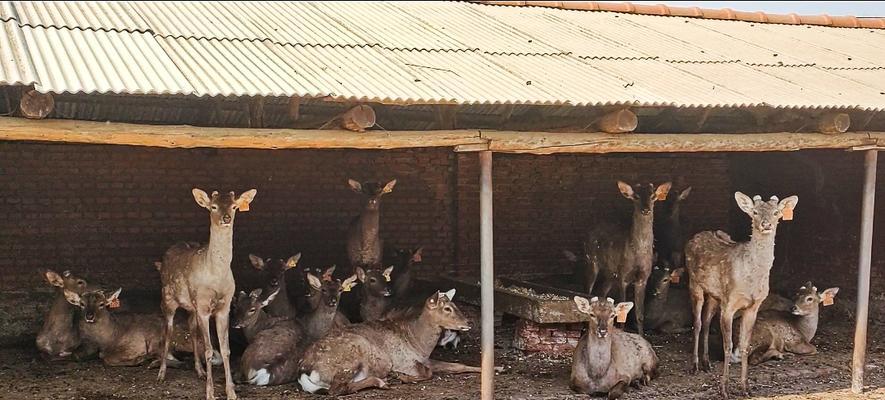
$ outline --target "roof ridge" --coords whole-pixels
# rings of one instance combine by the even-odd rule
[[[519,1],[497,0],[475,0],[471,2],[488,5],[511,6],[529,6],[553,8],[568,10],[593,11],[606,11],[624,13],[663,16],[673,16],[764,23],[798,25],[812,25],[847,28],[858,28],[885,29],[885,18],[877,17],[834,16],[826,14],[815,15],[783,14],[766,13],[761,11],[753,12],[734,10],[730,8],[714,9],[695,7],[682,7],[668,6],[664,4],[651,5],[626,2],[568,1]]]

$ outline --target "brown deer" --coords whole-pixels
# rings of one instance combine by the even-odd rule
[[[281,289],[277,288],[263,299],[261,297],[262,289],[254,289],[249,295],[241,291],[237,297],[233,315],[234,328],[256,331],[249,338],[249,343],[240,360],[240,371],[246,383],[259,386],[276,385],[294,381],[297,376],[300,355],[305,340],[302,328],[295,320],[283,317],[272,317],[266,314],[264,310],[275,301],[274,298],[281,294]]]
[[[400,380],[407,383],[423,381],[431,378],[434,373],[462,373],[479,372],[480,368],[429,359],[443,329],[465,331],[470,329],[468,321],[451,300],[454,295],[454,289],[446,293],[437,292],[426,300],[422,311],[401,318],[355,325],[334,331],[309,346],[304,355],[299,382],[303,390],[312,393],[326,391],[332,395],[348,394],[372,387],[387,388],[387,384],[383,379],[391,373],[396,373]]]
[[[592,293],[595,281],[601,273],[603,280],[603,286],[599,293],[605,298],[614,282],[618,282],[620,287],[619,299],[626,302],[628,286],[633,285],[636,324],[639,334],[643,335],[644,303],[647,280],[652,270],[653,258],[653,234],[654,206],[656,201],[665,200],[672,184],[668,182],[656,187],[652,184],[638,184],[633,186],[618,180],[618,186],[622,195],[633,203],[632,222],[629,227],[603,223],[591,230],[588,238],[584,245],[584,251],[589,257],[587,279],[585,286],[588,293]]]
[[[47,313],[42,327],[36,338],[36,345],[39,351],[51,360],[65,359],[72,355],[76,358],[83,358],[94,353],[94,344],[85,343],[81,340],[76,319],[77,309],[68,302],[64,294],[66,290],[78,294],[82,294],[90,290],[96,290],[85,279],[67,270],[59,274],[51,270],[46,270],[43,275],[48,283],[57,288],[57,294],[50,309]]]
[[[306,340],[313,341],[322,337],[332,329],[349,325],[350,321],[338,310],[342,293],[351,291],[358,277],[352,276],[343,282],[332,278],[330,270],[322,279],[310,273],[307,274],[310,287],[318,293],[314,297],[319,300],[317,307],[312,311],[300,316],[300,320],[305,332]]]
[[[650,295],[646,305],[645,321],[647,330],[658,331],[666,333],[677,333],[686,332],[691,329],[693,319],[691,311],[691,302],[687,290],[682,287],[672,287],[672,283],[683,275],[684,268],[671,269],[663,266],[654,266],[650,281]]]
[[[752,233],[749,242],[736,243],[727,233],[707,231],[696,234],[686,245],[685,251],[687,268],[689,275],[689,289],[692,301],[694,345],[693,358],[693,370],[709,370],[709,325],[719,306],[721,332],[723,340],[723,354],[732,354],[732,327],[734,315],[743,309],[740,327],[741,381],[742,390],[747,394],[747,374],[749,345],[758,310],[769,293],[769,275],[774,259],[774,248],[777,225],[786,211],[790,217],[799,199],[795,195],[779,201],[775,195],[768,201],[763,201],[759,195],[752,199],[741,192],[735,192],[735,199],[740,209],[751,217]],[[725,362],[720,387],[722,398],[728,398],[727,387],[729,363]],[[703,336],[703,358],[699,361],[697,351]]]
[[[265,259],[249,253],[249,258],[252,266],[262,274],[262,282],[265,282],[264,293],[279,293],[275,296],[275,300],[264,308],[265,312],[274,317],[296,317],[296,310],[289,298],[285,272],[296,267],[301,256],[301,252],[290,257],[286,260],[269,258]]]
[[[382,318],[390,303],[391,290],[390,283],[394,266],[391,266],[382,271],[373,269],[367,271],[360,267],[356,267],[355,272],[361,286],[359,294],[360,302],[359,306],[360,316],[362,322],[376,321]]]
[[[395,178],[382,187],[376,182],[361,183],[349,178],[348,183],[352,190],[368,196],[368,201],[360,216],[352,221],[347,234],[347,253],[351,269],[358,266],[367,267],[376,267],[381,265],[383,253],[383,244],[380,234],[380,202],[382,196],[392,192],[396,182]]]
[[[210,337],[209,319],[214,316],[225,373],[227,399],[236,399],[235,385],[232,379],[229,356],[229,313],[235,288],[235,284],[231,268],[234,218],[238,210],[247,211],[257,192],[254,188],[237,197],[233,191],[223,195],[213,191],[211,197],[196,187],[192,192],[197,204],[210,211],[210,235],[208,244],[197,247],[186,243],[175,244],[165,253],[160,272],[162,284],[162,297],[161,306],[166,322],[164,333],[164,354],[169,355],[170,339],[173,334],[173,321],[176,310],[181,307],[191,314],[192,324],[201,333],[207,367],[213,354]],[[214,392],[211,368],[201,369],[197,335],[195,330],[193,336],[195,367],[199,376],[206,375],[206,399],[214,399]],[[164,380],[166,371],[166,357],[162,357],[158,377],[159,382]]]
[[[655,240],[655,250],[658,255],[659,264],[673,270],[684,267],[684,250],[686,238],[683,232],[681,217],[681,203],[690,195],[692,188],[688,187],[680,191],[677,196],[669,196],[667,200],[661,204],[663,206],[661,212],[657,212],[654,226]]]
[[[163,326],[163,318],[158,314],[111,313],[109,309],[119,305],[119,296],[122,289],[118,289],[109,295],[102,290],[96,290],[79,294],[75,291],[65,290],[64,295],[69,303],[82,309],[82,317],[79,322],[79,330],[83,339],[95,344],[99,350],[99,356],[106,365],[113,366],[137,366],[151,359],[155,364],[163,355],[161,345]],[[179,352],[191,352],[193,348],[189,338],[190,332],[185,326],[179,326],[178,335],[171,340],[172,350]],[[167,360],[177,367],[181,363],[169,353]],[[214,363],[218,361],[217,356],[214,352],[210,362]]]
[[[797,291],[793,299],[790,311],[769,310],[760,312],[752,331],[752,337],[750,343],[749,363],[755,365],[771,359],[782,359],[786,352],[802,355],[816,354],[818,349],[810,342],[815,336],[818,327],[820,304],[830,305],[838,292],[838,287],[829,288],[821,292],[809,281]],[[739,353],[733,352],[731,362],[739,362]]]
[[[608,399],[616,399],[625,393],[631,384],[636,383],[648,384],[656,373],[658,359],[650,343],[641,336],[625,332],[614,327],[616,315],[625,319],[633,304],[629,302],[623,302],[616,305],[613,299],[600,300],[597,296],[589,300],[575,295],[574,300],[579,311],[589,315],[588,328],[579,341],[575,351],[571,373],[570,386],[574,391],[589,394],[607,394]]]

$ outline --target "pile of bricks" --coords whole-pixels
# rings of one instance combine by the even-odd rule
[[[573,354],[581,335],[584,324],[540,324],[529,320],[519,319],[516,323],[514,333],[513,346],[518,349],[527,352],[537,353],[537,352],[555,355],[568,355]]]

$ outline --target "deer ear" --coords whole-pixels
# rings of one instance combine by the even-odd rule
[[[333,275],[336,269],[336,265],[334,265],[330,267],[326,269],[326,270],[322,275],[322,280],[326,281],[330,281],[333,279]]]
[[[76,293],[65,289],[64,291],[64,295],[67,301],[71,304],[76,306],[83,307],[83,305],[79,294]]]
[[[456,289],[453,288],[451,289],[445,293],[444,293],[446,297],[447,297],[449,301],[453,301],[456,293]]]
[[[193,196],[197,204],[204,208],[209,209],[211,204],[211,201],[209,197],[206,192],[195,187],[192,191]]]
[[[591,309],[590,307],[590,303],[586,298],[578,296],[575,296],[573,299],[578,309],[581,313],[590,314]]]
[[[348,292],[352,290],[356,283],[357,279],[356,275],[352,275],[344,281],[341,285],[341,290],[344,292]]]
[[[626,198],[631,200],[635,199],[635,194],[633,189],[632,186],[622,181],[618,181],[617,184],[622,195]]]
[[[257,193],[257,189],[251,189],[242,193],[235,201],[238,207],[242,211],[249,211],[249,205],[254,199]]]
[[[439,299],[442,294],[438,291],[437,292],[430,296],[427,300],[425,306],[430,309],[435,309],[438,307],[439,303]]]
[[[286,270],[291,269],[296,267],[301,257],[301,253],[297,253],[297,254],[292,256],[286,261],[284,265]]]
[[[577,260],[577,256],[571,251],[567,250],[563,250],[563,253],[567,260],[571,262],[576,262]]]
[[[655,191],[654,196],[654,201],[662,201],[666,199],[672,186],[672,182],[666,182],[666,183],[659,185]]]
[[[260,304],[262,308],[265,307],[273,301],[279,293],[280,292],[280,288],[278,288],[273,292],[263,301]]]
[[[249,258],[251,263],[254,268],[258,270],[262,270],[266,267],[266,263],[265,262],[262,258],[252,254],[249,254]]]
[[[749,215],[753,215],[752,214],[755,208],[754,202],[751,198],[744,194],[740,192],[735,192],[735,200],[740,209]]]
[[[260,288],[256,289],[255,289],[250,293],[250,297],[253,299],[258,299],[262,292],[262,289]]]
[[[360,282],[365,282],[366,278],[366,274],[362,267],[356,267],[355,272],[356,277],[358,278]]]
[[[112,303],[118,299],[120,294],[121,294],[122,288],[118,288],[117,290],[112,293],[111,294],[111,295],[106,297],[106,302],[108,303]]]
[[[381,193],[384,194],[390,193],[394,190],[393,189],[396,184],[396,179],[392,179],[394,180],[389,181],[383,188]]]
[[[362,185],[357,181],[352,179],[348,179],[348,184],[352,190],[358,193],[362,193]]]
[[[51,270],[44,271],[44,276],[48,283],[53,286],[60,287],[64,287],[64,282],[62,277],[56,272]]]
[[[839,287],[833,287],[827,289],[820,293],[819,292],[819,297],[822,299],[821,302],[825,296],[829,296],[832,298],[834,298],[840,290]]]
[[[311,273],[307,273],[307,279],[310,286],[316,290],[318,290],[322,288],[322,281]]]
[[[411,261],[414,262],[422,262],[422,257],[423,247],[420,247],[412,253],[412,256]]]
[[[390,266],[383,271],[382,274],[387,282],[390,282],[391,280],[391,275],[394,269],[394,266]]]
[[[689,195],[692,189],[692,187],[688,187],[682,191],[678,196],[678,200],[683,201],[681,200],[685,200]]]
[[[620,303],[619,303],[614,307],[617,314],[621,314],[625,315],[629,313],[632,308],[633,308],[634,304],[633,302],[622,302]]]
[[[787,208],[791,209],[791,210],[795,208],[798,202],[798,196],[794,195],[786,198],[780,201],[778,205],[778,209],[781,210],[787,209]]]

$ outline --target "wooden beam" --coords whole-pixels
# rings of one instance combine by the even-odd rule
[[[851,123],[849,114],[845,113],[828,113],[823,115],[822,115],[818,123],[818,132],[826,134],[840,134],[846,132],[850,126]]]
[[[607,133],[625,133],[634,131],[638,125],[638,118],[633,112],[628,109],[621,109],[609,113],[601,117],[597,125],[600,130]]]
[[[33,89],[24,91],[20,101],[20,111],[24,117],[34,119],[42,119],[48,116],[54,108],[55,103],[53,95],[49,93],[41,93]]]

